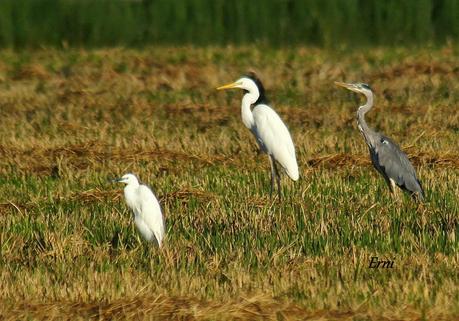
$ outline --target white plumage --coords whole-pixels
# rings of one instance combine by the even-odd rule
[[[242,120],[244,124],[254,135],[261,149],[269,156],[271,167],[271,195],[273,190],[274,180],[277,180],[279,199],[281,195],[280,186],[280,177],[277,169],[276,162],[280,164],[290,178],[295,181],[299,179],[299,174],[294,145],[288,129],[279,116],[271,107],[266,104],[266,99],[263,86],[258,78],[253,74],[243,77],[233,83],[219,87],[219,90],[223,89],[238,88],[243,89],[245,93],[242,100],[241,111]],[[250,109],[254,106],[253,110]]]
[[[163,215],[162,214],[159,202],[149,187],[143,184],[140,184],[136,176],[132,174],[125,174],[122,178],[115,180],[126,184],[124,191],[125,199],[128,206],[134,213],[134,221],[137,228],[140,233],[145,240],[153,242],[156,240],[160,248],[165,234]]]
[[[263,104],[261,104],[253,108],[252,114],[253,114],[256,131],[255,138],[264,145],[265,152],[273,156],[276,161],[282,166],[289,177],[294,181],[298,180],[299,175],[295,152],[295,148],[289,132],[287,128],[275,111],[268,106]]]

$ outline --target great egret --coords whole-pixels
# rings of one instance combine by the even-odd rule
[[[265,94],[265,90],[261,82],[254,73],[242,77],[235,82],[216,88],[219,90],[235,88],[243,89],[245,94],[242,99],[241,111],[243,123],[254,135],[261,150],[268,154],[271,167],[271,186],[270,195],[272,196],[274,185],[274,180],[277,181],[279,200],[281,199],[281,194],[280,177],[276,162],[280,164],[290,178],[295,181],[298,180],[299,176],[294,144],[287,128],[278,115],[271,107],[267,105],[267,100]],[[250,106],[254,106],[252,111]]]
[[[375,168],[384,178],[391,192],[394,193],[394,186],[396,185],[410,194],[413,198],[423,200],[424,194],[421,184],[417,177],[415,170],[413,166],[406,155],[393,140],[380,133],[376,132],[367,125],[364,116],[373,107],[373,93],[371,89],[367,84],[359,83],[354,84],[350,83],[335,82],[336,85],[340,86],[352,91],[363,94],[367,99],[366,104],[359,107],[357,113],[357,117],[358,127],[362,134],[369,149],[371,159]]]
[[[145,240],[153,242],[155,239],[160,248],[165,234],[163,218],[159,202],[149,187],[143,184],[140,184],[136,176],[132,174],[126,174],[120,178],[115,180],[117,182],[125,183],[124,193],[127,205],[134,212],[134,221],[137,228],[140,233]]]

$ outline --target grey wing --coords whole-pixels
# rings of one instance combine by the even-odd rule
[[[412,193],[418,194],[422,198],[424,194],[422,187],[418,179],[414,168],[407,156],[397,145],[396,143],[389,138],[382,135],[379,139],[375,141],[373,160],[379,168],[378,170],[389,179],[392,179],[399,187]]]

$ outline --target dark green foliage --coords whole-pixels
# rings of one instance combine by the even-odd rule
[[[138,46],[149,44],[196,44],[200,45],[259,42],[274,45],[290,45],[303,44],[323,46],[356,45],[386,45],[440,43],[459,37],[459,2],[455,0],[388,0],[384,1],[374,0],[282,0],[225,1],[221,0],[136,0],[1,0],[0,5],[0,46],[16,48],[45,45],[59,46],[64,45],[97,47],[115,45]]]

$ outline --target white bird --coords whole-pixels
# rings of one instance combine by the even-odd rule
[[[293,141],[287,128],[279,116],[271,107],[267,105],[267,101],[264,88],[261,82],[253,72],[246,75],[234,82],[217,88],[217,90],[236,88],[244,89],[245,94],[242,99],[241,111],[243,123],[254,135],[261,150],[268,154],[271,167],[271,197],[273,192],[274,182],[276,178],[279,198],[281,198],[280,176],[275,162],[280,164],[290,178],[295,181],[299,179],[299,174],[298,169]],[[251,106],[255,107],[251,111]]]
[[[137,228],[140,233],[145,240],[153,242],[155,239],[160,248],[165,234],[163,217],[159,202],[149,187],[143,184],[140,184],[136,176],[132,174],[126,174],[120,178],[114,180],[117,182],[125,183],[124,193],[127,205],[134,212],[134,221]]]

